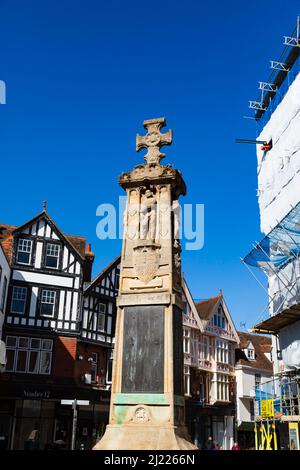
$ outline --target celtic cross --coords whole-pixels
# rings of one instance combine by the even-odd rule
[[[149,120],[145,120],[143,123],[144,128],[148,131],[145,136],[141,136],[137,133],[136,140],[136,150],[139,151],[144,148],[147,148],[147,153],[144,158],[148,164],[159,165],[161,159],[166,156],[160,152],[161,147],[167,145],[171,145],[172,141],[172,130],[168,130],[167,132],[163,134],[159,131],[166,126],[166,119],[163,117]]]

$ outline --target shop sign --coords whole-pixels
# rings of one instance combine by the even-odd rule
[[[44,391],[40,392],[36,390],[32,390],[28,391],[29,390],[23,390],[24,398],[31,399],[50,399],[51,397],[51,392],[49,391]]]
[[[264,418],[270,417],[274,416],[274,399],[267,399],[261,401],[261,416]]]

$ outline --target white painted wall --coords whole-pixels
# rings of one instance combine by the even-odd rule
[[[2,337],[2,330],[6,305],[7,297],[8,285],[10,281],[10,267],[7,260],[2,247],[0,243],[0,265],[2,269],[2,273],[0,283],[0,341]],[[4,301],[3,308],[1,308],[2,299],[4,284],[4,278],[5,276],[7,280],[6,295]]]
[[[58,275],[50,275],[37,272],[14,270],[13,273],[13,280],[23,281],[31,283],[41,284],[46,285],[50,285],[54,287],[67,287],[72,288],[73,284],[73,278],[69,277],[65,277]]]
[[[264,154],[259,145],[257,149],[258,169],[258,187],[261,225],[261,232],[267,233],[276,226],[279,221],[300,201],[300,131],[300,73],[299,73],[281,102],[276,109],[258,137],[258,140],[273,140],[273,148]]]
[[[237,417],[238,425],[243,421],[251,422],[251,411],[250,404],[254,397],[255,383],[255,374],[261,374],[261,383],[267,382],[272,379],[272,374],[268,373],[265,371],[248,367],[246,366],[237,365],[235,369],[236,374],[237,410]]]

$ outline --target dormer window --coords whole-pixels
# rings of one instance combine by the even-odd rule
[[[250,348],[249,347],[246,351],[247,358],[250,360],[254,360],[255,358],[255,353],[254,349]]]
[[[53,269],[58,269],[59,265],[60,246],[58,244],[48,243],[47,243],[46,247],[45,266],[45,267]]]
[[[25,264],[29,265],[31,261],[32,245],[32,240],[26,239],[19,239],[18,242],[16,260],[17,263]]]

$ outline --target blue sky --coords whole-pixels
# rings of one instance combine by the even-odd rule
[[[143,133],[142,120],[166,115],[168,127],[174,131],[173,146],[165,148],[168,158],[164,160],[182,171],[188,189],[185,203],[205,203],[205,245],[201,251],[188,251],[183,254],[183,270],[195,298],[203,298],[216,295],[221,287],[237,328],[243,321],[249,329],[266,306],[266,294],[255,282],[239,260],[251,249],[251,243],[261,238],[256,191],[257,186],[255,146],[234,144],[235,137],[255,138],[257,129],[254,121],[242,118],[250,113],[247,107],[248,100],[257,98],[258,81],[266,80],[270,72],[269,60],[278,58],[282,49],[282,36],[290,34],[296,23],[296,17],[300,12],[300,0],[266,2],[261,0],[243,1],[234,0],[209,2],[168,0],[159,2],[75,0],[0,0],[0,78],[7,84],[7,104],[0,107],[0,125],[1,191],[0,222],[19,225],[41,211],[42,200],[47,199],[47,210],[64,232],[86,236],[96,254],[94,272],[101,270],[121,249],[121,241],[99,241],[96,236],[96,207],[103,202],[116,203],[123,190],[118,186],[118,175],[144,160],[135,151],[135,133]]]

